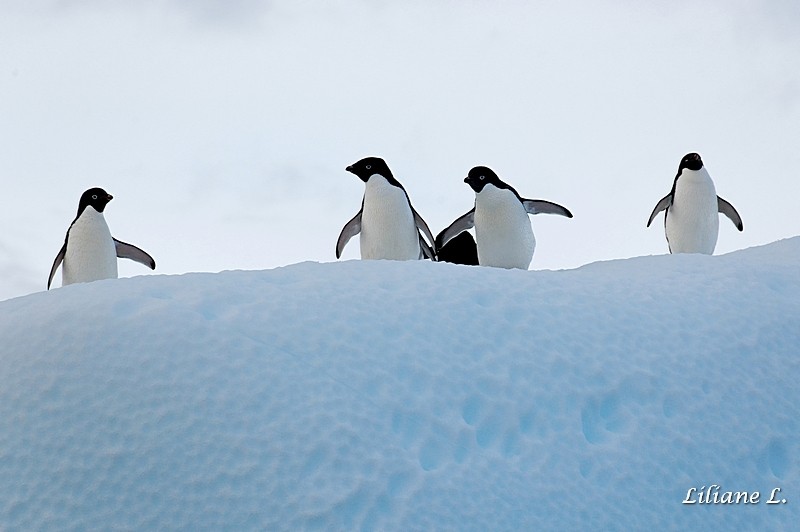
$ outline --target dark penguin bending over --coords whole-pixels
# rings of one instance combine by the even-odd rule
[[[468,231],[463,231],[451,239],[441,248],[437,250],[437,260],[441,262],[446,262],[465,265],[479,265],[476,242]],[[442,238],[442,233],[437,236],[437,240]]]
[[[114,198],[101,188],[93,188],[84,192],[80,199],[77,215],[67,231],[64,243],[55,259],[50,272],[47,285],[49,290],[56,271],[62,265],[62,286],[72,284],[118,277],[117,257],[130,259],[145,265],[151,269],[155,269],[155,262],[151,256],[137,247],[118,240],[112,237],[103,214],[106,205]]]
[[[572,218],[570,211],[560,205],[547,201],[522,198],[514,188],[504,182],[490,169],[484,166],[479,166],[472,169],[464,180],[476,193],[475,207],[457,219],[436,238],[436,250],[442,249],[453,237],[475,226],[478,259],[479,265],[507,268],[527,269],[531,262],[535,247],[535,239],[528,215],[544,213],[559,215]]]
[[[681,161],[670,192],[657,203],[648,220],[647,228],[659,212],[665,211],[665,233],[670,253],[692,253],[713,254],[718,237],[719,227],[719,213],[723,213],[732,221],[739,231],[743,230],[742,220],[735,208],[728,202],[717,195],[714,184],[707,171],[700,156],[696,153],[688,153]]]
[[[424,258],[434,258],[433,248],[423,239],[423,234],[432,244],[434,240],[428,225],[414,209],[404,188],[394,177],[383,159],[375,157],[367,157],[345,168],[365,182],[365,190],[360,211],[343,227],[336,244],[336,258],[340,258],[344,247],[353,236],[360,233],[361,259],[414,260]]]

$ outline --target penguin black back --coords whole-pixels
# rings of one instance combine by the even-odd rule
[[[479,265],[476,242],[468,231],[463,231],[449,241],[442,247],[438,250],[437,259],[440,262],[447,262],[456,264],[471,265]]]

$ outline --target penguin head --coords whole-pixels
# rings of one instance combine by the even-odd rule
[[[354,174],[366,183],[370,177],[377,174],[382,176],[391,182],[394,180],[391,172],[386,163],[383,159],[376,157],[368,157],[362,159],[346,168],[345,170]]]
[[[86,190],[81,196],[79,204],[78,215],[82,213],[87,206],[93,207],[97,212],[102,213],[107,205],[114,197],[101,188],[96,187]]]
[[[683,157],[680,164],[678,174],[680,174],[683,169],[688,169],[694,171],[698,171],[703,167],[703,163],[701,158],[699,154],[695,153],[689,153]]]
[[[476,166],[469,171],[468,176],[463,180],[477,193],[481,192],[487,184],[491,184],[499,188],[509,188],[490,168],[483,166]]]

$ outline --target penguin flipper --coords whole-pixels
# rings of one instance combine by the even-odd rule
[[[522,202],[527,213],[533,215],[542,213],[551,214],[555,214],[571,218],[573,217],[572,213],[564,207],[555,203],[544,200],[523,199]]]
[[[350,239],[361,231],[361,224],[363,209],[363,203],[362,205],[362,209],[349,221],[344,226],[338,238],[336,246],[336,258],[339,259],[345,246],[346,246]]]
[[[474,206],[471,210],[458,218],[445,229],[436,236],[435,243],[435,247],[438,251],[453,238],[462,232],[470,229],[474,227],[474,220],[475,210]]]
[[[62,247],[55,258],[49,276],[47,285],[47,289],[49,290],[55,273],[65,257],[67,244],[66,241]]]
[[[135,246],[118,240],[113,238],[116,250],[116,256],[119,258],[126,258],[142,264],[148,267],[152,270],[154,270],[156,265],[154,259],[147,253],[141,249]]]
[[[436,242],[427,224],[421,216],[417,212],[409,203],[413,214],[416,226],[428,239],[432,245]]]
[[[435,253],[432,247],[427,243],[423,237],[421,232],[418,231],[418,235],[421,252],[421,259],[429,259],[433,261],[436,261]]]
[[[717,196],[718,212],[723,214],[727,216],[734,224],[740,232],[743,231],[743,223],[740,216],[734,207],[728,202],[721,197]]]
[[[672,192],[661,199],[657,204],[651,214],[649,218],[647,223],[647,227],[649,227],[656,215],[670,206],[672,202]]]

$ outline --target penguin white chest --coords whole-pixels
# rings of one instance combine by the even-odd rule
[[[665,230],[671,253],[694,253],[713,254],[714,249],[718,238],[719,222],[717,196],[714,184],[704,167],[696,171],[684,169],[676,184],[673,200],[666,214]]]
[[[529,217],[522,204],[512,191],[487,184],[476,196],[474,221],[479,264],[485,266],[527,269],[531,262],[535,247],[535,239]]]
[[[81,215],[72,225],[69,232],[66,252],[62,266],[62,285],[85,282],[118,277],[116,250],[112,236],[103,215],[91,207],[86,207]]]
[[[364,198],[360,239],[361,259],[415,260],[421,258],[421,251],[414,217],[405,192],[400,188],[392,185],[382,176],[374,175],[367,181]]]

